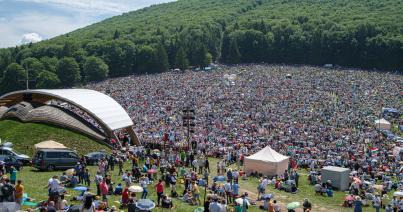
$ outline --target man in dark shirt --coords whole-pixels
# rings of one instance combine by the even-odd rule
[[[57,211],[55,207],[55,203],[52,201],[50,201],[47,207],[47,212],[56,212]]]

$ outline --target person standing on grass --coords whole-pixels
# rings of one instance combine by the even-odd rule
[[[221,210],[221,205],[218,201],[218,198],[216,197],[214,197],[213,202],[210,203],[209,208],[209,212],[220,212]]]
[[[373,207],[374,207],[376,212],[379,212],[380,210],[381,204],[381,200],[379,194],[376,194],[373,200],[372,201]]]
[[[155,186],[155,187],[157,194],[157,207],[161,206],[160,205],[160,202],[164,191],[164,187],[161,178],[158,183]]]
[[[17,184],[15,187],[15,200],[17,204],[21,205],[22,204],[24,189],[24,185],[23,187],[22,182],[23,181],[19,180],[18,179]]]
[[[104,178],[100,184],[101,185],[99,185],[102,197],[102,201],[106,203],[106,205],[108,201],[107,196],[109,191],[108,186],[108,185],[105,178]]]
[[[248,203],[248,201],[245,195],[243,195],[241,196],[242,200],[242,205],[241,203],[242,212],[247,212],[248,210],[248,206],[249,208]]]
[[[232,201],[232,186],[230,180],[227,180],[227,183],[225,184],[224,185],[225,194],[226,198],[227,204],[230,204]]]
[[[111,171],[114,171],[115,161],[115,159],[113,155],[110,155],[109,158],[108,162],[109,168]]]
[[[235,199],[238,198],[239,194],[239,187],[238,182],[234,182],[234,184],[232,186],[232,192],[233,198],[233,202],[235,202]]]
[[[360,197],[358,195],[355,199],[354,206],[354,212],[362,212],[362,202]]]
[[[207,157],[206,157],[204,165],[206,170],[208,170],[209,173],[210,171],[210,167],[209,162]]]
[[[193,182],[192,191],[194,199],[196,200],[197,204],[197,205],[201,205],[200,198],[200,191],[198,186],[194,180]]]
[[[84,184],[88,187],[90,187],[91,183],[89,170],[87,169],[86,168],[83,174],[83,178]]]
[[[18,172],[15,167],[12,166],[10,172],[10,180],[11,184],[15,185],[16,184],[17,176],[17,172]]]
[[[98,171],[95,177],[95,181],[97,189],[97,196],[100,196],[101,194],[100,185],[103,179],[102,174],[101,176],[101,172]]]
[[[141,199],[146,199],[147,197],[148,192],[147,188],[147,184],[146,177],[144,176],[142,176],[140,180],[140,185],[143,189],[142,196],[141,194]]]
[[[119,161],[117,161],[118,165],[119,171],[118,175],[122,175],[123,173],[123,159],[121,158],[116,159]]]

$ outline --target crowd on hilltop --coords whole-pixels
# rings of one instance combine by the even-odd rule
[[[187,131],[182,122],[183,110],[187,106],[195,109],[195,127],[190,139],[199,151],[211,156],[222,157],[227,161],[241,163],[243,157],[259,150],[268,144],[278,152],[291,157],[291,167],[306,167],[314,170],[326,165],[344,166],[356,171],[355,177],[368,181],[380,179],[384,186],[384,193],[389,187],[390,176],[394,175],[399,179],[403,179],[400,162],[400,153],[391,158],[392,151],[397,144],[390,140],[374,126],[374,121],[380,117],[383,106],[402,110],[401,93],[403,89],[403,77],[397,74],[352,70],[325,69],[317,67],[304,66],[256,65],[220,66],[215,70],[207,72],[171,72],[155,75],[134,76],[111,79],[100,83],[87,85],[86,88],[94,89],[109,95],[120,103],[128,112],[135,124],[135,130],[142,144],[153,145],[163,148],[167,146],[174,151],[188,148]],[[402,119],[392,119],[392,124],[402,125]],[[357,190],[351,189],[357,195]]]
[[[383,136],[374,127],[374,120],[378,119],[383,107],[400,108],[399,96],[403,86],[402,75],[354,70],[329,70],[315,67],[305,66],[239,65],[230,67],[222,66],[217,70],[209,72],[193,72],[179,73],[171,72],[155,75],[146,75],[112,79],[96,84],[89,84],[86,88],[94,89],[108,94],[120,103],[128,112],[135,124],[135,131],[143,143],[162,143],[164,134],[168,134],[168,141],[171,147],[187,147],[186,138],[186,130],[183,126],[182,117],[184,107],[189,106],[195,108],[195,132],[190,140],[195,141],[201,151],[208,149],[208,154],[221,155],[239,145],[245,146],[242,153],[248,154],[268,145],[283,154],[292,154],[303,165],[311,164],[312,160],[323,160],[328,164],[351,165],[348,160],[355,154],[365,150],[364,144],[366,140],[382,151],[390,150]]]

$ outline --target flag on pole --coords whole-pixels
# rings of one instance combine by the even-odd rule
[[[371,150],[371,155],[374,155],[378,154],[379,150],[378,148],[374,147],[369,149]]]

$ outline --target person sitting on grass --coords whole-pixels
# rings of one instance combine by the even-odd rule
[[[121,183],[117,183],[119,184],[115,187],[114,191],[114,195],[122,195],[123,187],[122,189],[122,184]]]
[[[73,188],[77,186],[79,182],[77,175],[74,174],[71,178],[68,184],[65,184],[69,187]]]
[[[321,184],[317,183],[314,187],[315,191],[315,194],[319,194],[322,195],[326,193],[326,189],[324,185],[325,184]]]
[[[59,203],[58,208],[58,210],[62,210],[63,211],[69,208],[67,200],[65,200],[65,196],[63,194],[62,196],[61,194]]]
[[[312,205],[306,197],[304,200],[303,206],[303,210],[304,212],[309,211],[312,209]]]
[[[294,194],[298,191],[298,188],[297,188],[295,183],[291,184],[290,192]]]
[[[269,208],[270,198],[265,199],[267,200],[262,200],[264,201],[263,205],[260,205],[259,208],[263,210],[268,210]]]
[[[57,211],[55,206],[55,202],[53,201],[49,201],[48,205],[46,209],[47,212],[56,212]]]
[[[173,203],[171,199],[166,195],[164,195],[162,199],[162,208],[171,208],[173,207]]]
[[[333,197],[333,192],[332,187],[328,187],[327,192],[326,192],[328,197]]]
[[[60,177],[60,181],[63,183],[68,183],[69,179],[69,178],[64,171]]]
[[[188,191],[183,197],[183,201],[190,204],[191,205],[196,205],[196,201],[194,197],[193,196],[191,191]]]

